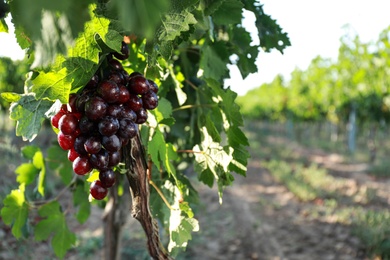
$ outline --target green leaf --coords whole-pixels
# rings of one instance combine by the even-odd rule
[[[47,157],[48,167],[53,170],[57,171],[60,175],[63,183],[66,185],[70,184],[71,181],[74,175],[73,172],[72,163],[68,160],[67,155],[67,151],[65,151],[61,148],[60,148],[58,144],[53,144],[47,151]]]
[[[31,163],[24,163],[17,167],[17,168],[15,171],[17,177],[16,179],[18,183],[28,185],[32,183],[37,175],[38,175],[40,171]]]
[[[33,163],[36,168],[40,170],[39,175],[37,187],[38,192],[43,196],[44,196],[45,185],[44,184],[45,179],[46,171],[45,163],[43,155],[41,151],[37,151],[39,152],[36,152],[33,158]]]
[[[86,191],[85,187],[84,182],[78,182],[76,188],[73,193],[73,201],[74,205],[79,207],[77,212],[76,215],[76,219],[82,224],[89,218],[91,210],[91,205],[88,199],[89,195],[89,190]]]
[[[199,224],[197,220],[192,218],[187,218],[183,216],[179,216],[181,211],[177,210],[178,211],[171,211],[170,224],[170,240],[168,245],[168,249],[172,255],[176,255],[180,249],[186,249],[188,241],[192,239],[192,232],[199,231]]]
[[[30,145],[22,147],[21,151],[23,156],[27,159],[31,160],[33,159],[35,154],[39,151],[40,151],[40,148],[37,146],[33,145]]]
[[[164,137],[159,129],[156,129],[156,130],[151,140],[151,141],[148,142],[148,153],[150,154],[152,161],[157,167],[158,168],[160,168],[161,165],[160,160],[160,154],[165,154],[165,141]]]
[[[203,3],[205,6],[204,11],[204,15],[207,16],[211,15],[227,0],[204,0]]]
[[[10,225],[12,224],[12,233],[16,238],[20,238],[22,235],[22,228],[26,223],[28,215],[28,206],[26,202],[24,193],[25,189],[25,184],[21,184],[17,190],[12,190],[10,194],[3,200],[4,206],[1,210],[1,216],[5,224]]]
[[[51,71],[47,72],[41,72],[33,81],[33,86],[32,90],[36,93],[37,98],[46,98],[53,101],[58,99],[63,103],[67,103],[70,91],[79,89],[85,85],[95,73],[99,65],[99,54],[101,50],[96,38],[98,38],[113,51],[120,51],[121,43],[124,37],[119,33],[123,30],[118,23],[114,20],[99,16],[95,16],[85,24],[85,29],[76,40],[74,46],[68,50],[68,55],[66,59],[61,55],[57,57],[56,62]]]
[[[0,19],[0,33],[3,32],[8,33],[8,26],[5,21],[4,19]]]
[[[22,27],[16,24],[15,25],[15,37],[19,45],[23,50],[28,48],[31,46],[32,42],[28,35],[27,35]]]
[[[202,54],[200,62],[200,67],[202,68],[203,72],[203,76],[206,78],[218,79],[222,78],[222,76],[226,74],[227,70],[226,64],[221,58],[211,45],[205,45],[202,49]]]
[[[113,11],[118,14],[120,20],[126,30],[139,35],[146,36],[147,39],[153,37],[157,27],[160,22],[163,15],[169,8],[169,1],[167,0],[153,1],[155,0],[145,0],[141,1],[135,0],[114,0],[110,3],[113,9]]]
[[[53,201],[53,202],[46,204],[39,208],[38,212],[40,216],[46,218],[38,223],[35,227],[34,231],[36,240],[40,241],[48,239],[50,235],[54,234],[51,241],[51,244],[55,253],[58,257],[63,258],[68,250],[74,246],[76,242],[76,238],[75,234],[70,231],[67,225],[64,213],[61,210],[61,206],[57,201]]]
[[[17,102],[20,98],[21,97],[20,94],[9,92],[3,92],[5,93],[1,93],[1,97],[8,102]]]
[[[171,125],[174,123],[174,119],[172,117],[172,107],[171,102],[164,98],[160,98],[159,100],[158,107],[150,112],[155,116],[157,122],[161,124]]]
[[[33,85],[32,90],[36,95],[37,99],[47,98],[53,101],[53,102],[58,99],[63,103],[67,103],[69,95],[71,89],[72,79],[68,76],[68,72],[66,68],[64,68],[59,71],[46,73],[42,72],[33,80]]]
[[[212,15],[213,21],[218,24],[237,24],[241,23],[242,15],[242,9],[243,5],[241,1],[237,0],[227,0],[222,3],[222,4]]]
[[[22,136],[23,140],[27,140],[32,141],[36,136],[39,131],[44,120],[46,111],[50,109],[52,102],[47,100],[36,100],[33,94],[23,94],[19,100],[11,105],[10,110],[10,118],[17,121],[16,130],[16,136]]]
[[[221,137],[214,123],[211,118],[210,113],[206,114],[208,115],[202,114],[200,116],[200,121],[202,125],[206,127],[208,133],[215,142],[221,142]]]
[[[171,41],[175,40],[175,38],[180,36],[182,32],[190,30],[190,24],[196,24],[197,22],[193,14],[186,9],[184,10],[183,10],[179,13],[171,13],[166,15],[163,20],[162,23],[161,31],[159,33],[159,40],[160,42],[167,41]]]

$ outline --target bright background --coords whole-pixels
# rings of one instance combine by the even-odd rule
[[[250,75],[244,81],[235,66],[230,66],[230,79],[226,80],[226,85],[230,85],[231,89],[242,95],[251,89],[259,86],[263,83],[272,81],[277,74],[282,74],[287,80],[292,71],[297,67],[303,69],[307,68],[313,58],[319,55],[325,58],[337,59],[340,38],[346,33],[345,25],[349,24],[351,29],[357,34],[363,42],[373,41],[377,39],[381,31],[390,25],[390,0],[329,0],[325,1],[301,0],[261,0],[265,13],[276,19],[284,31],[288,33],[292,46],[287,48],[282,56],[277,50],[270,53],[261,52],[257,59],[258,73]],[[0,56],[5,56],[21,60],[24,56],[24,52],[19,48],[13,35],[13,28],[10,28],[10,34],[0,33]],[[256,33],[256,29],[254,25],[254,17],[248,12],[244,12],[245,18],[244,22],[249,31]]]

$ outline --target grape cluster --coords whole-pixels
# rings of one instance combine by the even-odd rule
[[[109,188],[115,184],[116,178],[113,168],[121,161],[121,147],[127,144],[138,132],[138,124],[143,124],[147,119],[147,110],[151,110],[157,107],[158,103],[157,93],[159,88],[154,81],[147,79],[139,72],[134,72],[129,75],[123,68],[121,64],[117,59],[125,60],[128,56],[128,46],[123,42],[121,53],[114,53],[107,58],[108,67],[104,70],[100,70],[103,76],[94,75],[84,88],[79,93],[70,95],[68,104],[62,105],[61,110],[51,118],[52,125],[59,130],[57,138],[61,148],[68,151],[68,158],[73,164],[73,171],[79,175],[84,175],[95,169],[99,171],[99,179],[91,183],[90,194],[96,199],[100,200],[106,197]]]

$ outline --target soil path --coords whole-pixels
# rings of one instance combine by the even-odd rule
[[[253,158],[248,166],[247,178],[237,176],[233,186],[226,189],[223,198],[223,204],[219,205],[216,191],[205,188],[200,188],[201,201],[207,206],[198,217],[202,229],[200,235],[204,242],[190,247],[191,259],[254,259],[277,260],[346,259],[368,259],[358,239],[351,234],[351,227],[337,222],[335,218],[313,218],[307,213],[318,207],[317,201],[302,203],[283,185],[275,181],[271,174],[261,166],[261,161],[257,158]],[[366,168],[362,165],[344,164],[340,156],[333,154],[327,154],[317,150],[309,150],[298,146],[296,151],[311,162],[317,163],[328,169],[332,174],[351,180],[346,184],[347,192],[356,192],[360,189],[375,188],[379,195],[384,192],[384,188],[389,185],[388,181],[377,181],[363,172]],[[390,202],[389,191],[380,199],[382,206],[389,206]]]

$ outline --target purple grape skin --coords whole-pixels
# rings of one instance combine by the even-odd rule
[[[114,103],[118,101],[120,96],[120,90],[117,84],[113,81],[109,80],[104,80],[106,81],[102,81],[98,86],[98,88],[97,92],[101,98],[102,97],[107,103]]]
[[[100,139],[101,138],[99,138],[95,136],[91,136],[85,141],[84,145],[84,149],[90,154],[95,154],[99,152],[101,150],[102,146]]]
[[[112,135],[110,136],[103,136],[102,140],[102,144],[105,149],[109,152],[115,152],[121,149],[121,141],[118,137],[117,135]]]
[[[143,107],[146,109],[151,110],[155,109],[158,105],[158,98],[156,93],[151,91],[148,92],[142,96],[143,103]]]
[[[119,123],[117,119],[115,117],[107,116],[103,118],[102,119],[98,124],[98,128],[101,135],[106,136],[110,136],[114,134],[118,131],[119,127]]]
[[[94,168],[98,170],[104,170],[108,168],[109,159],[109,155],[107,151],[105,149],[101,149],[97,154],[91,154],[91,157],[90,155],[89,160],[91,164],[93,167]]]
[[[157,94],[158,93],[158,89],[159,89],[156,83],[152,80],[148,79],[149,84],[150,88],[149,87],[150,91],[152,91]]]
[[[145,77],[140,75],[136,75],[138,76],[131,77],[128,83],[128,87],[130,92],[138,95],[142,95],[148,92],[149,90],[149,83]]]
[[[137,133],[138,132],[138,128],[136,124],[131,119],[125,118],[120,120],[120,127],[118,131],[118,135],[123,138],[130,139],[134,137]]]
[[[146,110],[143,108],[138,111],[137,112],[137,118],[136,123],[138,124],[142,124],[146,122],[148,117]]]
[[[85,105],[85,113],[88,118],[93,121],[97,120],[97,119],[101,118],[105,115],[107,108],[107,104],[101,97],[95,96],[96,97],[92,97]]]
[[[121,154],[120,150],[118,151],[109,153],[108,158],[109,156],[109,160],[108,167],[113,167],[117,165],[118,165],[121,160]]]
[[[110,188],[111,187],[115,184],[116,180],[115,172],[111,169],[107,169],[107,170],[100,171],[99,175],[99,179],[101,183],[102,187],[106,188]]]

